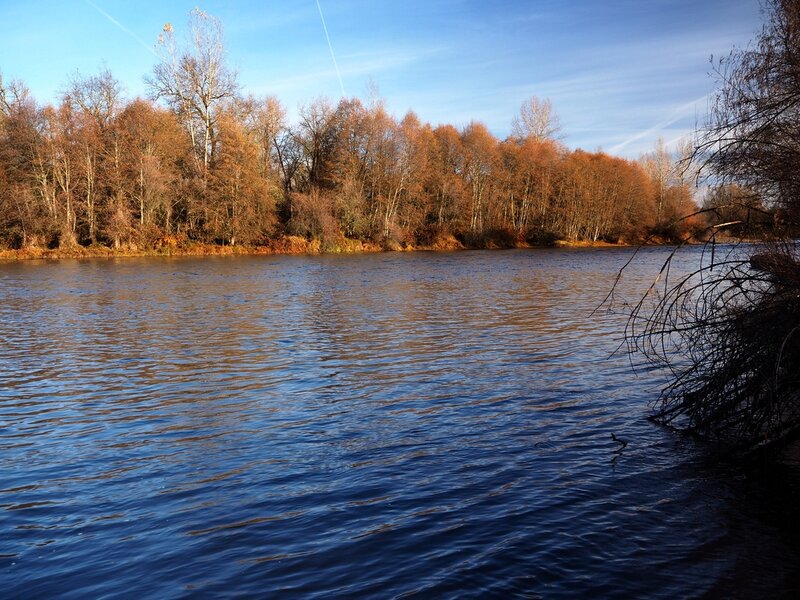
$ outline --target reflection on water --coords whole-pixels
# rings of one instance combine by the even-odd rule
[[[161,599],[192,594],[417,597],[681,596],[786,593],[798,584],[797,468],[788,465],[755,481],[730,467],[707,464],[700,449],[645,421],[646,408],[664,381],[643,366],[632,372],[626,356],[613,356],[623,321],[604,312],[592,315],[629,253],[619,250],[539,251],[332,257],[249,257],[34,262],[0,264],[0,586],[9,597],[134,595]],[[623,284],[620,300],[635,300],[665,256],[665,250],[646,250]],[[621,454],[611,432],[629,442]]]

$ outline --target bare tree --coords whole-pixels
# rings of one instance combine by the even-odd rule
[[[335,131],[334,125],[335,109],[327,98],[318,98],[309,104],[300,107],[299,121],[297,139],[304,152],[304,156],[306,163],[306,172],[308,185],[312,187],[323,187],[330,184],[327,171],[332,154]]]
[[[107,129],[115,118],[122,105],[122,90],[120,82],[116,80],[108,69],[104,69],[98,75],[85,77],[77,73],[72,77],[63,96],[65,100],[71,104],[73,112],[80,112],[92,118],[100,129]]]
[[[800,214],[800,113],[800,3],[796,0],[764,0],[768,20],[755,44],[744,50],[734,49],[727,58],[720,60],[716,68],[720,86],[707,124],[695,154],[701,162],[705,173],[719,184],[737,183],[758,191],[766,201],[789,212],[795,221]]]
[[[630,346],[671,371],[674,379],[664,390],[654,418],[660,422],[677,425],[719,441],[725,450],[750,454],[794,440],[800,435],[800,296],[800,259],[796,242],[776,240],[761,246],[736,247],[724,251],[715,247],[713,240],[695,271],[677,281],[669,279],[670,260],[661,269],[663,285],[652,308],[647,297],[635,307],[627,328]],[[718,186],[741,185],[740,192],[752,202],[742,218],[726,225],[743,225],[754,206],[752,192],[758,193],[765,204],[781,209],[789,222],[800,216],[800,0],[765,0],[767,21],[755,43],[743,50],[735,50],[717,66],[720,86],[708,121],[694,155],[710,182]]]
[[[215,130],[219,108],[224,101],[235,97],[238,91],[237,74],[226,65],[222,23],[218,19],[195,7],[189,14],[190,42],[183,48],[176,44],[173,27],[167,22],[158,39],[157,47],[161,60],[154,68],[152,76],[146,77],[146,82],[154,99],[163,99],[184,122],[190,133],[196,154],[196,158],[205,179],[212,159],[216,140]]]
[[[672,183],[676,170],[672,155],[664,143],[663,138],[659,137],[653,151],[643,156],[640,162],[653,183],[655,189],[657,213],[656,216],[656,221],[660,223],[669,187]]]
[[[521,106],[519,114],[513,118],[511,126],[511,136],[518,140],[533,138],[541,141],[546,140],[558,140],[561,136],[562,127],[558,115],[554,112],[550,99],[541,99],[534,95],[524,101]]]
[[[32,101],[29,90],[25,84],[20,81],[15,79],[5,82],[0,71],[0,118],[1,118],[21,109]]]

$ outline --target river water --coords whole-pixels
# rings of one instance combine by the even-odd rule
[[[593,249],[394,254],[318,257],[235,257],[37,261],[0,264],[0,597],[277,597],[480,598],[789,596],[800,588],[799,468],[785,463],[756,476],[709,460],[703,447],[645,420],[664,378],[617,353],[624,317],[596,309],[631,251]],[[616,301],[635,300],[655,275],[669,250],[645,249],[626,273]],[[687,250],[672,272],[690,268],[700,250]],[[612,433],[629,443],[621,453]]]

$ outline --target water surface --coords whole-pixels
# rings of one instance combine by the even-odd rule
[[[644,420],[663,376],[613,355],[625,319],[603,311],[593,314],[630,251],[613,249],[395,254],[333,257],[251,257],[38,261],[0,265],[0,596],[78,598],[129,595],[147,599],[204,596],[485,598],[490,597],[651,597],[788,595],[798,586],[798,469],[786,465],[758,479],[705,459],[704,449]],[[618,302],[638,299],[667,254],[650,248],[633,264],[619,291]],[[697,251],[690,250],[675,270],[689,267]],[[611,433],[629,442],[621,453]]]

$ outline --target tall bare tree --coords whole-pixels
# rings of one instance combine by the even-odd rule
[[[238,91],[237,73],[226,65],[222,23],[218,19],[196,7],[189,14],[189,42],[182,47],[176,43],[173,26],[167,22],[158,38],[157,49],[161,60],[154,68],[151,76],[145,77],[152,99],[163,99],[185,124],[191,135],[197,161],[205,182],[216,142],[217,113],[224,102],[235,97]]]
[[[513,118],[511,131],[512,137],[518,140],[533,138],[541,141],[546,140],[558,140],[561,135],[562,127],[558,116],[553,109],[551,99],[541,99],[534,95],[525,100],[522,104],[518,115]]]

